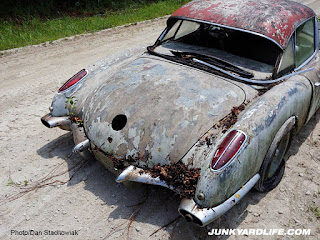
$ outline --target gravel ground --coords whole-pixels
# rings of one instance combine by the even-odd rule
[[[52,98],[60,85],[70,76],[87,65],[107,55],[137,44],[151,45],[165,26],[165,18],[126,27],[121,27],[93,34],[78,36],[45,44],[2,52],[0,59],[0,183],[0,239],[171,239],[211,239],[207,232],[214,228],[261,229],[279,228],[288,229],[311,229],[311,236],[263,237],[225,236],[218,239],[320,239],[320,221],[311,209],[320,208],[320,112],[309,122],[293,140],[284,177],[279,186],[268,194],[263,194],[252,191],[236,206],[218,220],[203,229],[195,226],[178,217],[177,209],[180,199],[164,188],[143,185],[129,188],[114,181],[115,177],[96,161],[86,162],[76,154],[72,154],[73,143],[71,134],[59,129],[47,129],[40,123],[40,117],[47,113]],[[67,236],[45,235],[46,231],[63,231],[75,234]],[[17,231],[28,231],[33,229],[35,234],[42,232],[42,235],[30,236],[17,235]],[[304,1],[318,9],[320,5],[317,1]],[[160,227],[176,219],[173,223],[160,230]]]

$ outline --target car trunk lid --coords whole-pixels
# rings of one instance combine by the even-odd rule
[[[92,143],[105,153],[122,159],[133,160],[140,166],[148,166],[170,164],[178,162],[206,131],[226,115],[227,115],[234,106],[238,106],[244,102],[246,97],[245,91],[230,80],[186,66],[161,59],[157,57],[150,56],[138,58],[112,75],[108,75],[108,71],[103,71],[95,77],[104,78],[106,82],[89,95],[83,110],[84,116],[84,126],[88,137]]]

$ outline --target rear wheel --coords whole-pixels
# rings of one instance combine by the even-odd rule
[[[276,187],[280,182],[283,176],[285,168],[285,160],[284,158],[286,153],[289,148],[292,133],[292,129],[294,124],[294,119],[289,119],[280,129],[276,135],[271,145],[270,146],[268,151],[262,164],[259,172],[260,178],[254,188],[260,192],[266,192],[270,191]]]

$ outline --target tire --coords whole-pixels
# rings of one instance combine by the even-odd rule
[[[289,148],[291,140],[295,120],[294,116],[285,122],[279,130],[270,146],[262,164],[259,172],[260,176],[259,180],[254,187],[257,191],[262,192],[267,192],[273,190],[280,182],[283,176],[285,169],[285,156]]]

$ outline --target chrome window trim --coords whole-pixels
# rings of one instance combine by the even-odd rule
[[[279,48],[283,50],[283,47],[277,42],[273,39],[269,37],[259,33],[243,29],[239,28],[232,27],[225,25],[214,23],[202,20],[195,19],[184,17],[170,17],[169,19],[185,20],[202,23],[208,24],[220,27],[227,28],[233,30],[241,31],[247,33],[253,34],[264,38],[269,40],[276,44]]]
[[[283,62],[284,56],[285,54],[284,53],[286,49],[287,51],[290,41],[293,41],[292,45],[292,49],[294,57],[294,60],[295,58],[295,48],[294,50],[295,42],[295,36],[293,33],[289,39],[287,46],[287,48],[283,50],[282,55],[280,61],[280,62],[277,67],[276,72],[278,74],[279,74],[279,70]],[[293,62],[295,67],[295,61],[295,59],[294,61]],[[293,37],[294,39],[292,40],[291,38]]]
[[[295,71],[289,74],[276,79],[270,80],[253,80],[246,78],[238,76],[236,76],[222,69],[211,64],[209,64],[203,61],[194,58],[193,61],[196,62],[200,63],[218,71],[219,71],[231,77],[239,80],[243,82],[251,84],[264,85],[276,83],[281,81],[285,79],[296,75],[301,74],[305,72],[312,71],[313,69],[314,68],[309,68],[298,71],[295,72]]]
[[[316,17],[311,17],[303,22],[298,26],[297,26],[295,31],[294,34],[294,40],[295,40],[294,44],[294,48],[295,58],[296,56],[296,30],[302,25],[308,21],[312,19],[316,20],[315,21],[314,28],[314,45],[315,49],[313,54],[307,59],[299,66],[294,69],[294,71],[298,71],[299,70],[308,64],[314,57],[318,52],[319,50],[319,46],[318,29],[318,22]]]
[[[166,35],[168,31],[168,27],[166,27],[159,37],[158,40],[161,41],[165,35]]]

